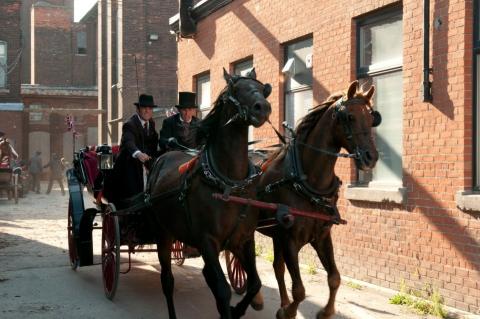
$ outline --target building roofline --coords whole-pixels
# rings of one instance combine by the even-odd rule
[[[234,1],[235,0],[202,0],[196,4],[193,8],[191,14],[192,17],[197,23],[211,14]],[[173,16],[169,18],[170,30],[175,33],[179,33],[179,12]]]
[[[97,9],[98,11],[98,0],[92,7],[77,23],[85,23],[86,21],[87,20],[93,17],[94,18],[96,19],[98,14]]]

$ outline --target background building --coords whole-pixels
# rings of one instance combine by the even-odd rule
[[[21,101],[20,90],[22,65],[20,63],[23,50],[22,44],[21,21],[20,17],[21,1],[6,0],[0,2],[0,100],[0,131],[4,131],[13,143],[16,149],[20,149],[23,147],[22,140],[22,133],[24,129],[23,112],[24,107]]]
[[[98,57],[99,75],[99,109],[107,111],[99,115],[99,127],[103,128],[99,133],[100,142],[119,143],[122,125],[135,111],[134,102],[138,101],[138,94],[146,93],[153,96],[156,104],[162,107],[154,115],[158,129],[165,114],[165,110],[174,106],[177,100],[177,47],[175,38],[170,35],[168,20],[178,9],[178,0],[151,0],[113,1],[99,0],[98,4],[99,48]]]
[[[480,183],[478,78],[477,55],[480,51],[479,1],[432,1],[429,10],[415,0],[395,1],[321,1],[303,0],[287,2],[239,0],[235,1],[211,0],[197,3],[191,14],[197,22],[197,29],[193,39],[179,41],[178,68],[179,90],[197,90],[202,110],[206,112],[225,84],[222,75],[222,67],[238,73],[255,66],[258,79],[273,84],[273,93],[269,99],[274,109],[270,120],[278,127],[285,119],[293,125],[313,106],[317,105],[332,93],[346,89],[351,80],[360,79],[361,83],[376,85],[375,106],[383,115],[383,124],[374,132],[381,158],[371,173],[357,172],[350,160],[339,160],[335,171],[344,182],[341,189],[340,210],[349,225],[333,227],[333,233],[337,264],[344,275],[395,289],[404,281],[411,287],[421,288],[429,285],[440,292],[448,305],[473,312],[480,311],[480,197],[477,193]],[[268,143],[276,143],[275,133],[267,125],[253,131],[254,138],[267,138]],[[302,250],[301,262],[321,265],[311,249]],[[172,30],[178,31],[178,15],[170,20]],[[259,236],[259,240],[268,250],[272,243]],[[430,25],[424,30],[424,11]]]

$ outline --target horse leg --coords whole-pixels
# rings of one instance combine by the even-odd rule
[[[329,293],[330,291],[329,298],[327,304],[324,309],[317,313],[317,319],[327,319],[332,318],[335,312],[335,300],[338,289],[340,285],[341,280],[340,275],[335,262],[333,246],[330,231],[328,231],[328,235],[323,239],[316,240],[313,242],[311,244],[316,251],[324,268],[327,273],[328,279]]]
[[[284,278],[285,270],[285,264],[282,252],[281,245],[278,239],[273,238],[274,251],[274,255],[273,266],[275,275],[279,289],[280,296],[281,300],[281,307],[287,306],[290,302],[287,291]]]
[[[174,279],[172,272],[171,265],[171,254],[172,238],[163,238],[158,240],[157,241],[157,252],[160,264],[161,264],[161,277],[162,289],[166,299],[168,308],[169,316],[170,319],[175,319],[176,317],[175,309],[173,301]]]
[[[249,304],[252,304],[252,307],[257,310],[261,310],[263,307],[263,298],[255,302],[257,303],[252,303],[255,297],[260,293],[261,283],[256,267],[255,244],[253,238],[245,243],[241,252],[238,252],[236,255],[240,262],[247,275],[247,290],[245,295],[242,299],[233,309],[232,317],[237,318],[242,317],[245,313],[247,309]]]
[[[212,240],[205,238],[202,243],[200,251],[205,264],[202,272],[206,281],[216,300],[217,309],[222,319],[232,319],[231,306],[230,308],[231,291],[219,262],[219,249],[217,244]]]
[[[277,318],[281,319],[288,318],[295,318],[299,304],[305,299],[305,289],[301,278],[298,257],[299,247],[298,249],[293,241],[287,239],[283,246],[283,253],[284,259],[292,280],[292,292],[293,302],[286,306],[281,308],[277,312]]]

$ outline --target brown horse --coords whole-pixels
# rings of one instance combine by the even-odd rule
[[[17,158],[18,156],[14,150],[13,149],[8,139],[4,138],[0,138],[0,167],[5,168],[11,168],[13,164],[13,160]]]
[[[350,84],[347,95],[334,95],[303,118],[299,124],[290,143],[280,151],[273,155],[258,185],[258,198],[267,202],[280,203],[306,211],[317,211],[324,214],[332,214],[337,221],[340,217],[336,206],[340,181],[334,173],[334,167],[339,156],[354,158],[357,169],[370,169],[375,166],[378,156],[372,136],[371,128],[380,124],[381,115],[371,107],[371,101],[374,91],[373,85],[366,93],[358,91],[358,81]],[[335,311],[334,304],[337,291],[340,284],[340,275],[336,267],[330,231],[333,223],[296,216],[293,226],[287,229],[278,225],[273,227],[260,229],[260,232],[272,238],[274,246],[274,258],[273,265],[280,292],[281,307],[277,313],[277,318],[295,318],[299,304],[305,299],[305,290],[300,275],[298,253],[303,246],[309,243],[316,251],[324,268],[327,272],[330,295],[326,307],[317,314],[317,318],[331,318]],[[293,303],[289,300],[284,281],[285,263],[292,278],[292,289]],[[261,218],[272,218],[271,213],[261,212]],[[341,148],[346,149],[350,154],[339,154]]]
[[[224,69],[224,76],[228,85],[215,102],[214,107],[204,120],[199,123],[195,135],[198,140],[205,141],[204,148],[187,173],[182,174],[179,170],[180,165],[191,160],[189,155],[176,151],[167,153],[159,158],[153,168],[149,177],[148,188],[152,198],[166,197],[151,208],[151,223],[155,230],[157,241],[158,255],[161,266],[162,287],[167,301],[170,318],[176,318],[172,295],[174,282],[170,262],[170,253],[173,237],[198,249],[205,263],[203,275],[216,300],[217,309],[222,318],[238,318],[244,315],[248,306],[261,287],[261,283],[255,266],[254,235],[259,211],[247,207],[226,203],[212,199],[212,193],[219,192],[241,194],[248,197],[255,197],[255,185],[259,173],[248,160],[248,125],[259,127],[267,120],[271,112],[271,107],[266,98],[271,93],[271,86],[257,81],[254,69],[245,77],[231,76]],[[234,307],[230,307],[231,292],[219,262],[219,252],[225,249],[231,250],[238,256],[248,275],[247,292],[244,298]],[[163,194],[174,193],[170,198]]]

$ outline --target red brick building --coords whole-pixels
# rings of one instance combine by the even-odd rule
[[[23,107],[20,94],[21,72],[22,66],[20,62],[23,49],[21,38],[21,21],[20,16],[21,0],[0,1],[0,100],[0,131],[5,132],[14,145],[17,150],[22,148],[22,132],[24,128],[23,117]]]
[[[178,10],[178,0],[149,0],[113,1],[99,0],[97,10],[99,21],[99,53],[98,58],[99,74],[99,107],[107,112],[99,115],[99,127],[103,127],[99,141],[111,143],[119,143],[123,121],[129,118],[136,111],[133,103],[138,100],[138,94],[145,93],[153,95],[156,104],[162,107],[155,114],[158,128],[166,108],[174,106],[177,100],[177,77],[176,73],[177,63],[176,40],[169,33],[168,19]]]
[[[376,85],[375,106],[382,114],[384,123],[374,132],[381,158],[371,173],[357,172],[354,165],[347,160],[338,161],[336,173],[343,179],[339,209],[349,225],[334,227],[333,236],[337,263],[343,275],[395,289],[404,280],[408,286],[420,288],[427,284],[438,290],[448,305],[473,312],[480,312],[480,195],[476,191],[480,189],[479,88],[478,84],[480,43],[479,1],[432,1],[429,9],[416,0],[394,1],[386,0],[366,1],[322,1],[302,0],[285,2],[240,0],[234,1],[210,0],[197,3],[192,12],[198,24],[194,38],[180,41],[178,51],[178,70],[179,90],[196,90],[203,110],[207,111],[211,103],[225,85],[222,75],[222,67],[241,73],[255,66],[259,80],[273,84],[273,92],[270,99],[274,110],[270,119],[278,128],[284,119],[292,124],[332,93],[346,89],[348,84],[355,79]],[[254,138],[267,138],[269,144],[277,141],[272,130],[267,125],[253,132]],[[304,248],[301,259],[305,264],[314,252]],[[178,16],[171,19],[171,28],[178,32]],[[272,243],[259,238],[268,250]],[[423,32],[424,21],[431,24]]]
[[[24,120],[25,130],[23,138],[24,144],[22,151],[25,157],[30,157],[37,150],[42,151],[43,160],[48,161],[50,154],[55,153],[60,154],[68,160],[72,159],[74,148],[79,148],[84,145],[97,143],[97,128],[96,47],[96,19],[90,19],[86,18],[78,23],[73,23],[73,0],[33,1],[27,0],[23,2],[22,13],[22,28],[25,40],[25,49],[29,48],[28,53],[23,56],[22,64],[24,68],[21,93],[25,109]],[[75,128],[78,134],[74,141],[72,132],[68,132],[64,119],[67,114],[73,116],[76,124]]]

